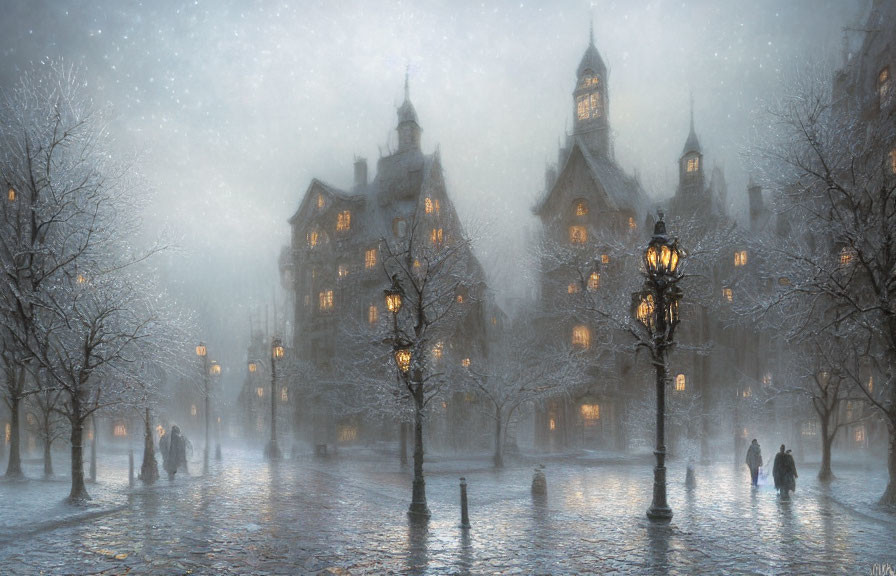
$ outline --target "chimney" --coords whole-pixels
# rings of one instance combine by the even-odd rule
[[[364,187],[367,185],[367,158],[357,157],[354,162],[354,186],[356,190]]]

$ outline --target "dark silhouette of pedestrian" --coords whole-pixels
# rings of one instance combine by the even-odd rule
[[[782,444],[778,453],[776,454],[773,465],[773,476],[775,488],[779,491],[783,484],[784,459],[785,455],[785,445]]]
[[[794,460],[790,450],[785,450],[783,443],[779,452],[775,458],[773,468],[773,475],[776,489],[783,495],[788,495],[790,491],[795,491],[795,481],[798,476]]]
[[[757,440],[753,439],[746,455],[746,463],[750,469],[751,477],[751,483],[754,487],[758,485],[758,479],[759,469],[763,463],[760,446]]]
[[[163,457],[165,470],[168,472],[169,479],[173,479],[177,471],[182,469],[187,473],[186,444],[185,438],[181,435],[179,427],[175,425],[171,427],[170,438],[167,443],[168,444],[167,457]]]

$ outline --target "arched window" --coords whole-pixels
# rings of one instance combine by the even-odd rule
[[[584,199],[576,199],[573,204],[573,212],[575,216],[583,216],[589,214],[589,207],[587,201]]]
[[[686,390],[686,376],[683,374],[678,374],[675,379],[675,391],[680,392]]]
[[[700,164],[700,159],[698,155],[693,155],[685,158],[686,168],[686,172],[690,174],[695,173],[699,170]]]
[[[577,348],[586,349],[590,348],[590,330],[587,326],[581,325],[577,325],[573,327],[572,338],[572,345]]]

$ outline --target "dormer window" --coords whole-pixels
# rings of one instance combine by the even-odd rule
[[[318,210],[320,210],[324,208],[326,203],[326,200],[323,194],[319,193],[318,192],[317,199],[317,206]]]
[[[577,348],[584,349],[590,348],[590,338],[591,334],[589,328],[583,325],[578,325],[573,327],[572,338],[572,346]]]
[[[891,78],[889,65],[882,69],[879,73],[877,81],[877,89],[880,107],[883,108],[890,104],[893,94],[892,80]]]
[[[431,198],[427,197],[424,202],[425,212],[427,214],[432,214],[434,210],[434,207],[433,202]]]
[[[583,216],[588,214],[589,210],[587,201],[583,199],[579,199],[574,202],[574,214],[577,216]]]
[[[699,169],[700,161],[699,156],[695,156],[687,157],[686,162],[686,173],[696,173]]]
[[[747,250],[741,250],[734,253],[734,266],[737,267],[745,266],[747,263]]]

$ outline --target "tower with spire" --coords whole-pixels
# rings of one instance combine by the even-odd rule
[[[690,130],[679,159],[679,181],[678,194],[685,198],[694,198],[702,194],[705,189],[705,181],[702,149],[695,131],[694,120],[694,110],[693,95],[690,97]]]
[[[398,151],[403,152],[414,150],[420,150],[420,138],[421,130],[415,109],[410,100],[409,93],[409,85],[408,72],[406,69],[404,88],[404,100],[398,111],[398,121],[397,128],[399,144]]]
[[[609,104],[607,85],[607,68],[595,45],[594,38],[593,21],[590,30],[589,44],[578,66],[576,84],[573,94],[574,135],[579,136],[596,156],[609,156],[609,124],[608,120]]]

